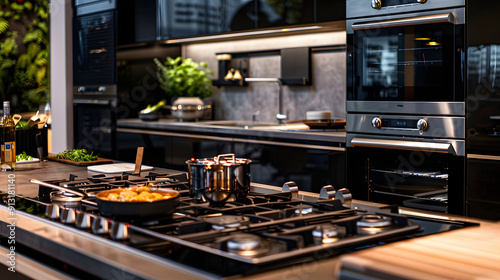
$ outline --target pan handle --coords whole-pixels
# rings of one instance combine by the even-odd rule
[[[98,207],[98,204],[96,202],[84,199],[83,199],[80,201],[86,204],[91,205],[95,207]]]
[[[30,179],[30,183],[36,184],[51,188],[58,189],[58,190],[74,194],[79,196],[86,197],[87,197],[87,195],[83,193],[63,187],[52,184],[45,182],[40,181],[35,179]]]

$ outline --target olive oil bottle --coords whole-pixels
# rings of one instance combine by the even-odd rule
[[[14,170],[16,166],[16,138],[15,123],[13,119],[10,115],[10,101],[3,101],[3,116],[0,120],[0,126],[2,131],[1,136],[2,136],[1,143],[1,167],[3,171],[8,170]]]

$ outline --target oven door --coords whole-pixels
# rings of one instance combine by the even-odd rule
[[[464,102],[463,75],[464,42],[463,37],[463,9],[442,10],[438,13],[422,12],[423,13],[348,20],[347,36],[348,52],[347,69],[348,73],[347,110],[362,112],[384,112],[388,102],[396,102],[407,101],[424,103],[439,102]],[[393,108],[409,114],[408,108],[402,106]],[[385,101],[378,103],[385,108],[374,107],[373,101]],[[463,105],[459,105],[460,109],[456,114],[463,114]],[[427,112],[431,114],[438,114],[441,112]]]
[[[116,43],[115,20],[115,11],[112,10],[74,17],[73,37],[73,57],[74,70],[73,77],[75,85],[112,84],[116,84]]]
[[[463,154],[465,144],[463,140],[442,139],[438,140],[417,138],[381,136],[362,134],[350,134],[347,138],[348,142],[347,157],[347,184],[354,197],[380,203],[393,204],[414,208],[463,215],[465,211],[465,194],[464,181],[465,157],[458,154]]]
[[[74,144],[75,148],[84,148],[101,157],[110,158],[116,158],[115,154],[116,134],[116,101],[107,99],[94,100],[90,99],[74,99]]]

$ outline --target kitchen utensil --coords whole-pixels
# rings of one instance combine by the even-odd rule
[[[225,202],[230,199],[247,197],[250,187],[250,166],[251,160],[247,159],[235,158],[235,154],[222,154],[213,158],[195,159],[191,159],[187,161],[190,186],[191,186],[191,195],[201,201],[209,201],[213,203]]]
[[[87,167],[88,171],[90,171],[102,173],[121,173],[128,172],[126,173],[135,172],[135,164],[131,163],[112,163],[110,164],[102,164],[89,166]],[[151,166],[143,165],[141,165],[141,171],[146,171],[155,169]]]
[[[180,105],[166,106],[171,110],[172,116],[180,121],[192,121],[204,119],[208,118],[211,113],[211,105],[191,105]]]
[[[87,166],[99,164],[102,165],[107,163],[110,164],[115,162],[112,160],[98,157],[97,160],[91,161],[80,161],[80,162],[69,160],[57,158],[54,156],[50,156],[50,155],[45,158],[45,159],[53,161],[56,161],[73,165],[83,166]],[[133,169],[132,167],[132,169],[131,172]]]
[[[171,111],[173,117],[180,121],[194,121],[203,119],[210,118],[211,112],[211,105],[205,105],[203,101],[199,98],[195,97],[178,97],[174,102],[172,106],[167,106]]]
[[[14,114],[12,117],[16,125],[17,125],[17,124],[22,118],[22,116],[18,114]]]
[[[141,170],[142,161],[143,159],[144,147],[138,147],[137,150],[135,165],[134,172],[133,174],[140,174]]]
[[[35,142],[36,142],[38,158],[40,159],[40,163],[44,162],[43,161],[43,152],[42,137],[41,133],[39,133],[35,135]]]
[[[144,121],[155,121],[159,120],[160,116],[160,111],[158,110],[146,113],[143,109],[139,114],[139,118]]]
[[[37,111],[35,115],[31,117],[28,121],[28,126],[30,126],[30,127],[35,125],[36,124],[40,121],[40,119],[38,115],[39,115],[39,111]]]
[[[329,120],[332,118],[331,115],[331,111],[307,111],[306,114],[306,119],[309,120]]]
[[[112,217],[138,217],[157,216],[168,215],[174,212],[178,204],[180,195],[177,191],[169,189],[160,189],[150,187],[148,191],[159,193],[163,195],[170,195],[171,197],[167,199],[163,199],[150,202],[135,202],[113,201],[105,199],[110,193],[120,193],[124,188],[119,188],[101,191],[94,193],[97,203],[88,200],[84,200],[85,203],[97,206],[98,210],[104,215]],[[86,199],[90,197],[87,193],[78,191],[64,187],[40,181],[32,178],[29,182],[51,188],[82,197]],[[126,189],[134,190],[140,187],[131,187]]]

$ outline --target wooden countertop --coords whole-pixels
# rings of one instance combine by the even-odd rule
[[[340,278],[356,275],[355,279],[362,279],[366,277],[372,279],[498,279],[500,275],[500,229],[500,223],[486,222],[477,227],[471,227],[390,244],[342,256],[340,260]]]

